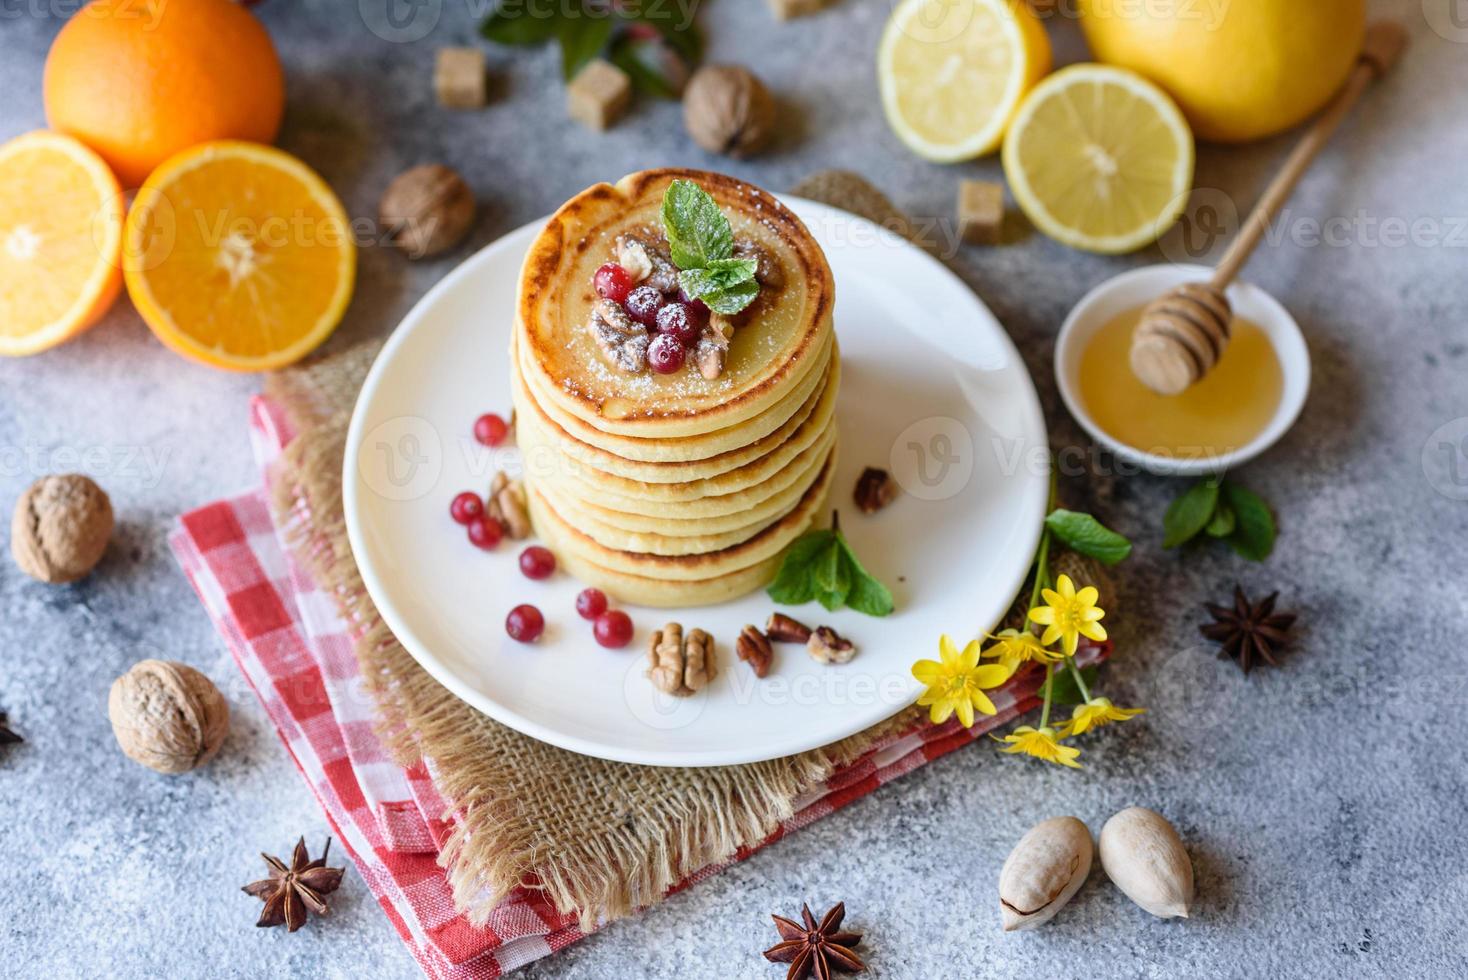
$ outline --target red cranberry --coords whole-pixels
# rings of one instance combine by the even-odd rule
[[[467,525],[473,520],[483,515],[484,511],[484,503],[478,495],[470,491],[466,491],[458,494],[452,499],[450,511],[453,520],[462,525]]]
[[[701,334],[703,326],[689,305],[682,303],[670,303],[657,312],[657,328],[659,332],[673,337],[686,347],[695,343]]]
[[[580,592],[576,597],[575,606],[577,612],[580,617],[587,620],[594,620],[607,610],[607,598],[603,592],[594,588],[589,588]]]
[[[519,557],[519,563],[522,573],[529,578],[537,580],[548,578],[555,570],[557,562],[552,552],[542,546],[532,546],[525,549]]]
[[[624,305],[629,315],[634,319],[650,329],[655,329],[659,310],[667,303],[663,293],[648,284],[633,289],[627,294]]]
[[[499,446],[505,439],[508,433],[508,425],[502,417],[494,413],[486,413],[476,419],[473,430],[475,439],[482,444],[491,447]]]
[[[632,639],[633,625],[629,616],[621,610],[612,610],[602,613],[595,621],[593,629],[595,640],[604,647],[615,649],[625,647]]]
[[[512,609],[506,619],[506,631],[511,638],[523,643],[533,642],[540,637],[544,629],[544,619],[542,613],[534,605],[522,604]]]
[[[492,550],[500,544],[503,536],[503,530],[500,524],[494,519],[484,516],[480,516],[472,519],[467,526],[467,534],[471,543],[484,550]]]
[[[677,338],[670,334],[660,334],[652,340],[647,352],[647,361],[654,371],[661,374],[670,374],[680,369],[685,362],[686,348]]]
[[[631,275],[624,267],[616,263],[608,263],[601,266],[594,275],[594,287],[599,296],[620,303],[625,302],[633,286]]]
[[[711,312],[707,305],[701,299],[691,298],[680,286],[679,293],[680,301],[691,308],[693,313],[699,318],[702,325],[707,323]]]

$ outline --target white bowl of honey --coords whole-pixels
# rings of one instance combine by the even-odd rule
[[[1186,282],[1207,282],[1214,270],[1201,266],[1169,264],[1148,267],[1125,273],[1097,286],[1076,305],[1061,328],[1056,344],[1055,369],[1060,394],[1072,416],[1099,444],[1147,471],[1164,475],[1206,475],[1233,468],[1265,451],[1291,427],[1304,405],[1310,382],[1309,354],[1300,329],[1286,309],[1265,291],[1247,283],[1230,284],[1226,292],[1234,313],[1229,342],[1214,368],[1180,395],[1158,395],[1133,375],[1129,359],[1132,331],[1146,305],[1164,293]]]

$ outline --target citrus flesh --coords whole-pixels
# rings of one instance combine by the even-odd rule
[[[1005,174],[1018,204],[1035,225],[1048,236],[1078,249],[1111,254],[1133,251],[1154,241],[1174,223],[1185,205],[1193,176],[1194,148],[1190,131],[1180,111],[1157,87],[1129,71],[1087,64],[1068,67],[1044,80],[1022,104],[1007,135],[1003,152]]]
[[[213,366],[242,371],[268,370],[295,362],[324,341],[340,322],[354,286],[356,253],[347,216],[335,195],[314,171],[286,152],[258,144],[221,140],[187,150],[161,165],[141,188],[126,222],[124,265],[128,293],[148,326],[163,343],[183,355]]]
[[[1050,69],[1051,53],[1045,30],[1027,4],[1008,0],[903,0],[890,17],[879,48],[878,71],[884,110],[894,131],[916,154],[936,162],[957,162],[974,158],[998,148],[1008,124],[1025,93]]]
[[[30,355],[52,347],[90,327],[112,305],[121,284],[119,258],[123,218],[123,197],[117,180],[97,155],[71,137],[44,131],[22,135],[0,146],[0,356]]]

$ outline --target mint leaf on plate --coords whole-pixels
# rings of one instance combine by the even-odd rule
[[[815,600],[828,610],[846,607],[870,616],[886,616],[894,610],[894,602],[890,591],[864,569],[838,529],[809,530],[788,547],[775,579],[767,591],[772,599],[781,604],[798,605]]]

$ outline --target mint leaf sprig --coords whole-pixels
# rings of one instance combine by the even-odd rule
[[[1263,561],[1271,554],[1277,534],[1274,518],[1268,506],[1259,496],[1220,475],[1199,480],[1173,501],[1164,516],[1164,548],[1173,548],[1195,539],[1200,534],[1225,541],[1241,556],[1252,561]]]
[[[876,617],[888,616],[894,609],[894,600],[888,588],[866,571],[841,533],[838,514],[833,512],[831,528],[808,531],[788,547],[776,578],[766,591],[776,603],[798,605],[814,600],[830,611],[845,606],[857,612]]]
[[[734,237],[731,225],[712,197],[695,183],[687,180],[674,180],[665,192],[661,215],[672,259],[679,269],[679,284],[689,297],[702,300],[710,309],[724,315],[733,315],[744,309],[758,296],[760,288],[755,276],[758,263],[754,258],[737,258],[733,256]]]

